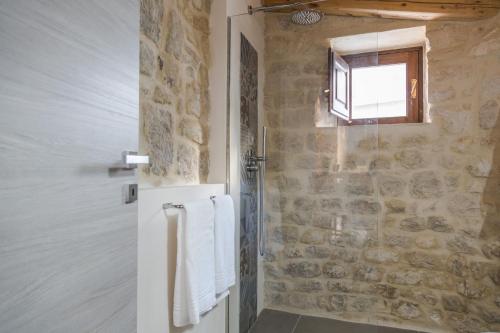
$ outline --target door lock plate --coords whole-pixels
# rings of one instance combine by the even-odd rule
[[[134,203],[138,198],[138,185],[136,184],[129,184],[125,186],[125,203],[128,204]]]

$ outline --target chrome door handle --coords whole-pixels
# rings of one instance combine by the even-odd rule
[[[124,151],[122,154],[122,159],[124,166],[125,169],[133,169],[137,168],[139,164],[149,164],[149,156],[142,156],[137,154],[139,153],[132,151]]]

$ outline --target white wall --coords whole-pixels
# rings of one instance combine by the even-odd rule
[[[172,312],[176,257],[176,248],[177,218],[178,212],[174,209],[166,211],[161,206],[167,202],[181,203],[191,200],[207,198],[213,195],[224,195],[224,184],[178,186],[157,188],[141,187],[139,193],[139,239],[138,256],[139,260],[138,289],[138,333],[220,333],[225,332],[227,319],[226,303],[227,299],[223,301],[215,308],[203,317],[199,325],[182,328],[175,328],[172,324]]]

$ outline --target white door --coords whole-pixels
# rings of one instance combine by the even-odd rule
[[[138,150],[139,0],[1,0],[0,5],[0,333],[46,332],[136,332],[137,242],[137,203],[125,204],[122,195],[124,185],[137,182],[135,171],[117,169],[123,150]]]

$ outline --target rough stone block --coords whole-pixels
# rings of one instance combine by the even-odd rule
[[[424,284],[428,287],[433,289],[444,290],[455,290],[455,281],[452,276],[446,273],[432,271],[426,271],[424,274]]]
[[[349,299],[348,310],[351,311],[360,313],[367,312],[371,312],[377,304],[378,303],[378,299],[374,297],[366,297],[358,296]]]
[[[265,281],[264,285],[266,290],[277,292],[283,292],[287,291],[287,287],[285,283],[280,281]]]
[[[347,263],[352,263],[357,262],[359,256],[359,252],[354,249],[350,248],[347,249],[343,248],[333,248],[331,252],[331,259],[334,260],[340,260]]]
[[[180,123],[180,127],[182,135],[189,139],[198,144],[203,144],[204,142],[204,136],[203,129],[201,126],[200,122],[198,120],[190,119],[183,119]]]
[[[470,272],[473,278],[477,280],[481,280],[488,275],[489,270],[492,268],[492,264],[490,262],[476,261],[470,261],[468,265],[469,267]]]
[[[399,162],[402,167],[409,169],[416,169],[421,168],[425,166],[425,162],[423,157],[420,151],[416,150],[405,150],[400,152],[395,155],[395,159]]]
[[[453,231],[453,227],[446,223],[447,219],[443,216],[431,216],[427,218],[427,225],[429,229],[433,231],[440,232],[449,233]]]
[[[306,196],[302,196],[295,199],[294,200],[292,204],[294,209],[297,210],[312,211],[316,209],[317,205],[317,201],[313,198],[311,198]]]
[[[332,134],[318,133],[312,133],[307,136],[307,148],[313,152],[318,153],[328,153],[326,154],[336,153],[336,136]]]
[[[301,237],[300,242],[304,244],[315,245],[320,245],[324,243],[325,242],[326,234],[321,230],[316,230],[310,229],[306,231],[305,231]]]
[[[425,234],[421,235],[420,235],[415,239],[415,243],[417,247],[421,249],[430,250],[435,249],[440,247],[440,243],[438,239],[433,235]]]
[[[369,165],[369,169],[372,170],[376,171],[381,170],[387,170],[391,168],[391,160],[389,157],[385,156],[378,156],[378,157],[371,161]]]
[[[433,270],[440,270],[444,268],[444,263],[441,257],[432,254],[428,254],[423,252],[418,252],[410,252],[405,255],[406,259],[411,266],[418,268]]]
[[[446,265],[449,272],[459,277],[464,277],[467,275],[468,269],[468,264],[467,259],[464,255],[458,254],[454,254],[450,256],[449,256],[447,260],[447,264]]]
[[[475,317],[461,314],[457,313],[452,313],[454,314],[449,315],[448,322],[451,328],[460,333],[468,333],[487,332],[488,330],[487,326],[479,319]]]
[[[397,302],[392,305],[391,313],[403,319],[408,319],[406,320],[418,318],[422,316],[422,312],[418,304],[413,303],[400,300],[402,301]]]
[[[198,149],[190,145],[180,143],[177,148],[177,173],[189,182],[196,182],[199,178],[199,174],[200,166],[199,168],[200,157],[200,153]]]
[[[384,234],[384,244],[389,247],[398,248],[407,248],[411,247],[414,242],[412,238],[407,236],[390,234],[386,234],[385,236]]]
[[[400,223],[400,227],[402,230],[414,232],[422,231],[426,229],[427,225],[425,219],[421,217],[413,216],[415,217],[410,217],[403,219]]]
[[[288,298],[289,304],[290,306],[299,309],[307,309],[309,310],[315,308],[317,303],[316,297],[313,295],[302,293],[294,293],[289,295],[289,300]]]
[[[457,235],[451,239],[446,242],[446,245],[449,250],[453,252],[463,253],[468,254],[475,254],[479,252],[472,240],[465,237],[461,235]]]
[[[384,196],[400,197],[405,191],[406,187],[406,182],[402,178],[386,175],[388,176],[381,176],[379,179],[379,183],[380,193]]]
[[[474,282],[468,279],[464,279],[458,283],[457,286],[457,292],[461,295],[471,299],[479,299],[483,297],[484,297],[487,292],[487,287],[476,282]]]
[[[369,282],[381,282],[384,275],[384,271],[381,267],[365,265],[357,265],[354,269],[354,280]]]
[[[423,172],[414,173],[410,181],[410,193],[412,197],[422,199],[433,198],[437,198],[441,196],[442,192],[442,182],[433,171],[425,171]]]
[[[327,247],[313,246],[309,246],[305,248],[305,256],[309,258],[313,258],[320,259],[329,258],[331,254],[331,249]]]
[[[369,262],[381,264],[385,264],[396,263],[399,261],[399,257],[398,253],[395,252],[390,250],[375,248],[371,249],[369,249],[364,252],[364,258]]]
[[[389,199],[384,202],[388,213],[395,214],[405,213],[407,205],[405,201],[397,199]]]
[[[285,258],[292,259],[302,258],[304,257],[303,250],[300,248],[299,248],[292,246],[286,246],[284,250],[283,251]]]
[[[456,93],[454,89],[452,87],[448,87],[446,88],[434,89],[430,89],[429,92],[429,102],[432,104],[446,102],[451,100],[456,97]]]
[[[483,245],[482,248],[481,247],[483,253],[487,258],[492,259],[495,257],[500,258],[500,241],[495,241]]]
[[[155,42],[159,44],[160,37],[161,25],[163,17],[164,9],[163,2],[160,0],[141,0],[140,5],[140,21],[141,31],[148,37]]]
[[[479,216],[480,212],[480,201],[481,199],[479,195],[475,195],[463,193],[461,193],[452,196],[449,200],[447,206],[448,210],[452,215],[462,217],[470,217]]]
[[[179,14],[173,11],[169,11],[167,19],[166,34],[167,34],[165,48],[165,52],[172,54],[175,58],[179,60],[183,60],[183,52],[186,36],[185,38],[184,26],[181,21]]]
[[[283,278],[283,275],[280,269],[277,268],[274,264],[268,263],[264,263],[264,272],[266,276],[274,279],[279,279]]]
[[[345,215],[315,214],[314,213],[312,221],[312,225],[319,228],[331,230],[342,230],[347,222],[349,218]]]
[[[337,280],[331,281],[327,281],[327,289],[332,292],[350,293],[354,291],[353,281],[351,280]]]
[[[491,279],[496,285],[500,286],[500,267],[496,267],[498,268],[494,268],[490,269],[489,273],[488,274]]]
[[[342,209],[342,199],[336,198],[325,198],[320,200],[320,207],[322,211],[332,211],[336,212]]]
[[[288,299],[288,295],[282,293],[270,292],[266,292],[265,295],[266,303],[276,306],[285,306],[289,304]]]
[[[154,72],[155,66],[155,59],[154,54],[150,47],[145,43],[141,41],[140,44],[140,73],[148,76],[152,76]]]
[[[270,148],[273,149],[278,150],[283,153],[293,153],[295,154],[303,152],[304,142],[304,138],[301,134],[294,131],[276,131],[271,133],[269,140]]]
[[[323,290],[323,286],[321,281],[313,280],[305,280],[307,281],[302,281],[294,283],[294,290],[301,292],[308,292],[306,293],[322,291]]]
[[[302,211],[298,211],[296,212],[288,213],[284,214],[281,220],[284,223],[288,224],[305,225],[309,224],[311,220],[311,213],[309,212]]]
[[[360,199],[358,200],[354,200],[350,202],[349,201],[348,207],[352,214],[368,215],[373,214],[377,214],[380,210],[380,205],[378,202]]]
[[[334,262],[329,262],[323,265],[323,273],[326,277],[330,278],[339,279],[345,278],[348,274],[347,270],[346,269],[343,265],[338,264]]]
[[[324,172],[314,172],[309,178],[310,189],[314,193],[332,193],[336,192],[338,186],[337,184],[336,177],[334,173]]]
[[[324,309],[329,312],[342,312],[346,310],[347,302],[347,297],[343,295],[331,295],[329,296],[322,296],[318,297],[318,301],[317,303],[320,308]]]
[[[466,313],[467,311],[467,307],[465,303],[463,301],[461,297],[454,295],[443,295],[441,299],[442,301],[443,308],[447,311],[457,312],[462,313]]]
[[[392,284],[405,285],[419,285],[423,279],[421,272],[414,270],[402,270],[400,271],[393,272],[389,274],[388,273],[387,281]]]
[[[369,237],[367,236],[365,232],[360,231],[348,230],[338,232],[333,232],[330,236],[329,241],[330,245],[337,247],[346,248],[360,248],[364,246],[367,241]]]
[[[388,299],[396,299],[400,296],[400,292],[399,289],[393,286],[386,284],[376,284],[372,287],[374,293]]]
[[[481,128],[486,129],[491,129],[495,127],[497,123],[498,115],[500,111],[500,107],[497,101],[493,100],[489,100],[484,104],[480,107],[479,114],[479,123]]]
[[[299,179],[294,177],[291,177],[283,175],[278,175],[273,178],[273,182],[272,185],[282,192],[296,192],[300,190],[301,188],[301,183]]]
[[[163,107],[153,106],[147,104],[142,107],[143,121],[143,134],[148,147],[146,151],[150,158],[151,164],[144,169],[145,172],[152,175],[164,177],[168,175],[172,167],[174,158],[173,131],[173,121],[171,113],[168,109]]]
[[[297,227],[293,226],[282,226],[278,227],[274,227],[272,235],[274,241],[279,243],[281,244],[290,243],[294,243],[298,241],[299,234],[298,229]]]
[[[435,306],[439,301],[434,292],[421,288],[410,288],[412,289],[407,289],[403,292],[401,294],[402,297],[408,298],[414,300],[419,304],[426,305]]]
[[[374,192],[372,176],[367,173],[362,173],[360,174],[349,174],[347,178],[347,183],[345,187],[345,190],[348,195],[362,195],[369,196],[373,194]]]
[[[294,166],[299,169],[310,170],[325,170],[329,169],[331,162],[331,158],[327,156],[321,156],[313,154],[302,154],[295,157]]]
[[[321,270],[320,266],[316,263],[307,262],[301,261],[303,262],[291,263],[287,264],[284,270],[285,274],[286,274],[292,277],[306,278],[310,278],[317,277],[321,275]]]

